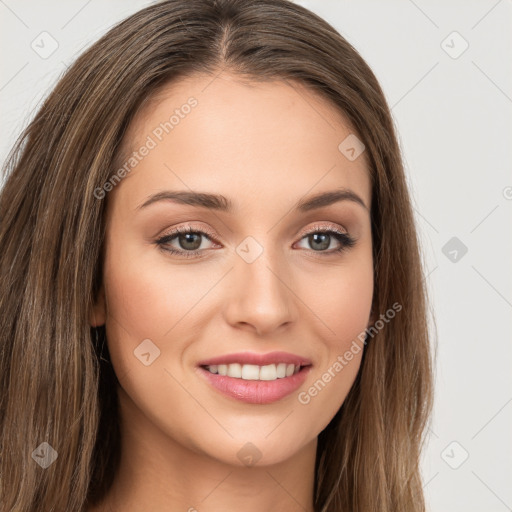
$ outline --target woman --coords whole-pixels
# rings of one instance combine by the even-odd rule
[[[59,82],[17,144],[6,169],[6,181],[0,196],[1,356],[1,434],[0,499],[7,511],[269,510],[420,512],[425,510],[419,466],[424,431],[431,408],[431,362],[421,261],[408,191],[389,108],[374,75],[356,51],[326,21],[287,0],[171,0],[146,8],[120,23],[82,55]]]

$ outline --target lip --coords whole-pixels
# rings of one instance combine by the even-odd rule
[[[198,366],[203,366],[238,363],[242,364],[251,364],[261,366],[280,363],[293,364],[296,366],[311,366],[311,361],[307,358],[297,355],[285,352],[276,351],[271,353],[261,354],[252,352],[234,353],[220,356],[202,361],[198,363]]]
[[[269,404],[282,399],[294,392],[303,384],[313,366],[309,365],[301,368],[299,372],[289,377],[279,378],[273,381],[265,381],[247,380],[214,374],[211,373],[200,365],[197,370],[201,377],[205,379],[215,390],[226,396],[248,404]]]

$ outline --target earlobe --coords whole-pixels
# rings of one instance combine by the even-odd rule
[[[89,322],[92,327],[97,327],[105,324],[106,320],[106,304],[104,287],[102,283],[97,296],[94,304],[90,312],[89,317]]]

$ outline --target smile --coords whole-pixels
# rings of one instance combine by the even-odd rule
[[[204,367],[211,373],[246,380],[251,380],[272,381],[292,376],[300,371],[301,366],[292,364],[283,363],[273,364],[262,366],[247,364],[233,363],[231,364],[212,365]]]
[[[232,399],[251,404],[269,404],[281,400],[294,392],[304,383],[312,366],[311,361],[302,357],[282,352],[276,352],[267,354],[245,353],[222,356],[198,363],[198,372],[214,390]]]

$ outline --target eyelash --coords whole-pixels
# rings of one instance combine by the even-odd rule
[[[210,241],[214,241],[214,233],[204,229],[197,229],[190,226],[185,227],[179,227],[155,241],[161,250],[165,251],[174,255],[179,255],[188,258],[200,257],[200,253],[205,249],[200,249],[193,251],[177,250],[166,245],[181,234],[186,234],[191,233],[203,235]],[[311,251],[324,256],[331,255],[337,253],[341,253],[355,246],[356,240],[346,233],[331,227],[314,226],[312,230],[302,234],[300,241],[308,236],[314,234],[328,234],[333,236],[340,244],[339,248],[328,251],[315,251],[311,249]]]

